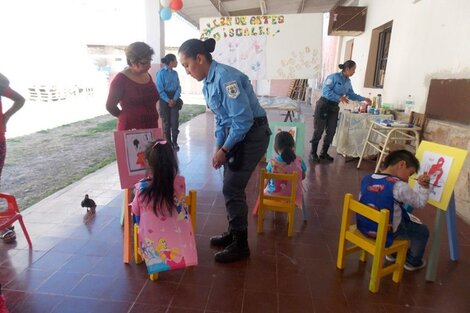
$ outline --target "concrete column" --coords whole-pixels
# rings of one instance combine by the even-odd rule
[[[161,66],[160,61],[165,54],[164,22],[160,18],[159,13],[160,9],[160,5],[159,1],[151,0],[145,0],[144,3],[145,31],[145,42],[151,46],[154,50],[155,54],[153,58],[152,67],[149,72],[155,80],[155,74]]]

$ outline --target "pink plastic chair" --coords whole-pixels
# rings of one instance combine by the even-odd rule
[[[28,233],[24,224],[22,216],[20,213],[16,200],[14,196],[8,194],[0,193],[0,199],[4,199],[7,203],[7,206],[5,210],[0,209],[0,232],[11,226],[14,222],[18,220],[24,233],[26,239],[31,249],[32,248],[32,244]]]

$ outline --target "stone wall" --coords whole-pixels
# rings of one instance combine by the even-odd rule
[[[470,126],[443,121],[428,119],[423,138],[429,141],[470,151]],[[468,155],[456,184],[454,191],[456,203],[457,214],[470,224],[470,158]]]

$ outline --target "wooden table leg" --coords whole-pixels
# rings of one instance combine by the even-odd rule
[[[123,263],[130,263],[131,255],[131,236],[132,222],[130,202],[131,194],[131,189],[125,189],[124,192],[123,211],[124,209],[124,223],[123,246]]]

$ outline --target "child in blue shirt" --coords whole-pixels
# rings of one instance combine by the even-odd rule
[[[410,152],[406,150],[398,150],[390,153],[385,159],[384,163],[385,169],[380,173],[376,173],[363,177],[361,184],[361,190],[359,200],[362,203],[375,208],[379,210],[385,208],[390,210],[390,229],[388,233],[386,244],[387,246],[391,244],[395,238],[409,240],[410,243],[404,268],[409,271],[414,271],[419,269],[425,267],[426,263],[423,258],[424,252],[429,236],[429,231],[427,226],[412,218],[404,208],[405,203],[415,208],[421,208],[425,206],[428,200],[430,192],[430,176],[426,173],[420,175],[417,179],[418,186],[416,191],[411,188],[408,184],[409,177],[419,170],[419,162],[415,156]],[[369,237],[375,238],[377,227],[376,223],[357,213],[357,227],[363,234]],[[386,256],[387,261],[394,261],[394,255]]]

